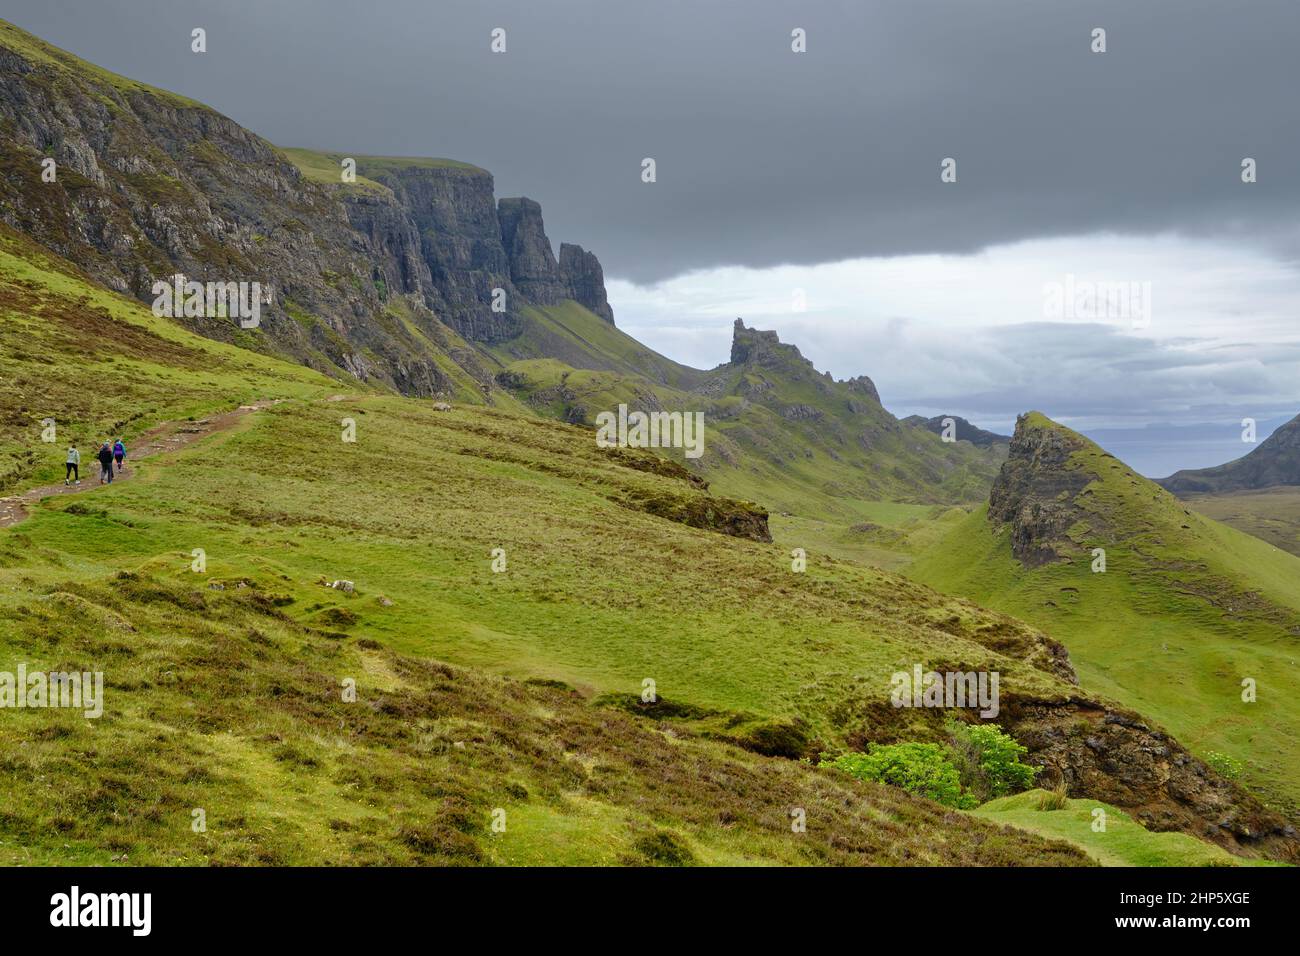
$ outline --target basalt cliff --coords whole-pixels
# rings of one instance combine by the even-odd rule
[[[580,246],[564,244],[555,258],[538,203],[526,198],[496,200],[491,173],[471,165],[447,160],[383,158],[279,149],[221,114],[197,102],[111,74],[0,21],[0,220],[36,239],[117,291],[151,302],[153,283],[179,273],[199,282],[260,282],[265,301],[258,328],[244,330],[224,316],[184,319],[197,332],[290,358],[328,372],[381,382],[406,394],[492,398],[494,373],[491,358],[472,344],[506,342],[525,331],[527,307],[573,299],[612,324],[600,262]]]

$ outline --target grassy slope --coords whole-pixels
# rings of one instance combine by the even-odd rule
[[[420,157],[385,157],[291,147],[277,147],[284,158],[295,165],[309,181],[327,185],[348,187],[381,194],[392,194],[388,187],[368,177],[366,173],[403,168],[449,168],[478,169],[474,165],[447,159]],[[344,183],[341,178],[342,162],[345,158],[355,159],[357,166],[357,174],[354,183]]]
[[[1266,862],[1235,857],[1223,850],[1181,833],[1151,833],[1121,810],[1095,800],[1069,799],[1063,808],[1051,810],[1041,809],[1042,801],[1052,795],[1040,790],[1030,791],[990,801],[974,811],[976,816],[1074,844],[1104,866],[1208,866],[1273,865]],[[1094,811],[1099,808],[1105,810],[1105,832],[1093,831]]]
[[[243,566],[249,586],[214,592],[182,578],[168,558],[146,563],[139,572],[104,579],[85,574],[74,559],[10,534],[0,539],[7,592],[23,570],[61,581],[53,591],[39,585],[7,601],[0,641],[6,663],[17,657],[35,667],[101,669],[106,672],[106,714],[94,721],[68,710],[8,710],[0,731],[0,860],[11,865],[542,863],[1077,864],[1085,861],[1070,848],[959,816],[889,788],[858,784],[795,762],[766,759],[715,742],[677,738],[633,717],[590,705],[569,690],[524,684],[393,653],[373,642],[333,637],[282,617],[277,579],[266,566]],[[809,832],[795,835],[787,822],[792,807],[805,808]],[[345,702],[340,691],[344,679],[356,680],[357,700]],[[491,831],[492,813],[505,810],[506,833]],[[206,831],[192,829],[195,808],[206,813]]]
[[[631,377],[644,385],[661,385],[678,390],[686,390],[703,380],[706,373],[681,365],[655,352],[574,301],[567,300],[559,305],[526,308],[521,312],[526,321],[524,331],[520,336],[507,342],[488,347],[488,351],[505,365],[542,355],[572,369],[591,369],[613,373],[609,378]]]
[[[386,187],[358,172],[353,183],[344,182],[342,178],[342,160],[348,155],[343,153],[331,153],[291,147],[276,147],[283,157],[299,169],[305,179],[322,185],[356,189],[361,192],[368,192],[383,195],[391,195],[391,191]]]
[[[90,283],[62,262],[5,227],[0,227],[0,370],[0,492],[9,490],[19,481],[37,485],[62,476],[66,442],[76,440],[88,462],[91,443],[110,436],[131,439],[156,421],[198,417],[267,396],[312,398],[350,388],[324,376],[244,349],[191,335],[134,302]],[[45,418],[55,418],[57,442],[48,445],[39,440]]]
[[[997,531],[987,518],[987,508],[979,509],[906,570],[915,579],[1031,621],[1065,643],[1085,688],[1122,702],[1166,725],[1193,752],[1223,751],[1246,763],[1245,781],[1277,805],[1294,807],[1300,800],[1300,741],[1293,730],[1300,725],[1300,649],[1292,628],[1300,605],[1300,560],[1256,539],[1186,510],[1181,503],[1085,440],[1086,448],[1074,456],[1072,465],[1095,477],[1078,498],[1088,517],[1071,530],[1079,550],[1069,561],[1026,570],[1012,555],[1007,530]],[[1243,677],[1254,677],[1259,689],[1257,703],[1242,703],[1240,684]],[[1091,573],[1092,547],[1106,548],[1106,573]]]
[[[1199,513],[1261,539],[1285,551],[1300,556],[1300,487],[1279,486],[1256,491],[1247,491],[1216,495],[1196,495],[1184,499],[1187,506]]]
[[[319,577],[352,579],[365,595],[385,594],[397,603],[383,610],[358,602],[361,632],[401,651],[528,677],[558,678],[590,692],[639,693],[643,677],[653,677],[665,699],[776,717],[801,715],[828,737],[835,732],[829,713],[847,697],[866,692],[885,698],[889,673],[916,660],[958,660],[1003,670],[1005,685],[1053,695],[1066,690],[1046,675],[987,650],[970,637],[990,619],[981,611],[884,573],[812,554],[808,572],[795,575],[782,549],[683,527],[620,505],[634,495],[678,494],[681,482],[621,467],[606,458],[583,431],[474,408],[440,414],[409,400],[376,397],[336,403],[287,403],[260,415],[247,429],[223,439],[222,457],[238,465],[224,473],[211,467],[212,454],[188,454],[145,480],[110,489],[97,506],[111,502],[111,519],[70,519],[59,511],[41,512],[22,531],[103,577],[164,553],[185,556],[196,546],[229,570],[268,560],[307,621],[328,613],[316,582]],[[339,422],[344,415],[358,421],[356,444],[341,444]],[[491,573],[491,551],[505,548],[509,573]]]
[[[958,615],[978,626],[982,613],[861,569],[829,565],[795,578],[771,548],[687,528],[620,505],[638,494],[693,494],[681,481],[621,465],[580,430],[492,410],[433,411],[429,403],[350,391],[316,374],[192,335],[81,279],[70,268],[6,235],[0,288],[6,296],[4,367],[5,453],[14,461],[34,455],[24,486],[56,464],[59,449],[38,442],[33,396],[75,429],[102,431],[113,417],[146,429],[162,420],[272,395],[288,401],[188,448],[136,463],[134,481],[47,501],[22,525],[0,532],[0,669],[105,671],[107,703],[99,721],[60,709],[7,710],[0,727],[0,859],[7,863],[401,863],[406,862],[1083,863],[1077,851],[946,812],[908,795],[749,752],[602,705],[574,692],[429,662],[436,656],[516,674],[567,678],[587,690],[640,692],[642,677],[656,675],[662,698],[752,709],[737,725],[799,709],[809,679],[828,689],[838,680],[815,661],[873,674],[926,650],[994,661],[1026,685],[1051,690],[1050,678],[934,626]],[[769,649],[740,672],[732,666],[757,639]],[[320,586],[321,577],[355,580],[351,596]],[[508,572],[490,571],[490,548],[507,547]],[[493,835],[488,822],[495,807],[507,810],[507,833]],[[343,416],[358,420],[357,444],[339,441]],[[790,808],[807,810],[808,833],[790,832]],[[359,700],[343,702],[340,681],[355,678]],[[207,811],[207,833],[191,830],[193,808]],[[189,568],[195,547],[209,555],[203,575]]]
[[[47,43],[18,28],[8,21],[0,19],[0,43],[18,51],[35,62],[52,67],[64,73],[86,75],[115,88],[124,94],[147,92],[180,107],[202,107],[198,102],[175,93],[148,85],[117,74],[84,60],[66,51]]]
[[[891,570],[900,570],[948,534],[971,510],[969,506],[922,505],[883,501],[854,500],[841,503],[855,511],[857,520],[842,517],[838,519],[779,513],[771,516],[770,525],[774,541],[791,548],[801,547],[841,558]]]

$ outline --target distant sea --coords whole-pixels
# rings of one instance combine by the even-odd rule
[[[1151,478],[1164,478],[1179,470],[1212,467],[1243,457],[1252,451],[1289,418],[1280,418],[1257,422],[1256,443],[1242,442],[1242,431],[1239,421],[1188,425],[1154,425],[1129,429],[1118,428],[1083,430],[1085,434],[1103,448],[1144,476]]]

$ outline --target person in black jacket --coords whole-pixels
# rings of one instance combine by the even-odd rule
[[[97,456],[101,466],[100,484],[112,483],[114,473],[113,470],[113,453],[112,448],[109,442],[105,441],[100,448]]]

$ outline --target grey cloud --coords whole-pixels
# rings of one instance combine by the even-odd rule
[[[1290,174],[1300,143],[1293,105],[1300,13],[1292,0],[1259,0],[1245,5],[1206,0],[1099,0],[1082,5],[1029,0],[909,0],[905,3],[753,0],[613,4],[605,0],[450,0],[275,0],[70,0],[6,0],[7,18],[109,68],[202,99],[279,144],[455,157],[492,169],[503,195],[527,194],[543,202],[551,238],[578,242],[600,254],[608,275],[647,281],[718,264],[813,263],[866,255],[969,251],[998,242],[1103,229],[1141,234],[1162,230],[1268,239],[1294,256],[1300,182]],[[1247,154],[1259,160],[1260,183],[1241,185],[1238,164]],[[490,55],[487,34],[495,25],[508,29],[509,53]],[[795,25],[808,30],[808,54],[791,54],[788,34]],[[641,184],[638,163],[647,155],[658,160],[658,183]],[[958,158],[958,184],[939,184],[939,160]],[[189,53],[189,30],[206,27],[210,53]],[[1107,28],[1109,53],[1089,53],[1089,32]]]
[[[1248,415],[1259,419],[1294,416],[1294,382],[1300,378],[1300,345],[1274,346],[1267,365],[1260,364],[1254,350],[1246,346],[1193,352],[1170,343],[1124,335],[1106,325],[1033,323],[982,330],[966,342],[958,355],[940,353],[914,377],[904,369],[897,385],[907,397],[908,410],[946,409],[1006,427],[1018,413],[1034,407],[1085,429],[1100,424],[1139,424],[1162,418],[1184,422],[1211,421],[1232,422]],[[886,397],[894,373],[887,371],[880,386]],[[980,388],[980,379],[993,378],[990,387]]]

